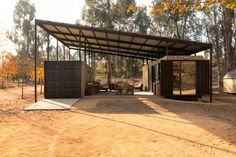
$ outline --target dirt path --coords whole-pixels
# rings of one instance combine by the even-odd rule
[[[71,111],[25,112],[13,105],[9,108],[0,112],[0,154],[4,157],[13,157],[18,156],[22,157],[31,156],[37,157],[48,156],[80,156],[84,157],[91,156],[132,156],[136,157],[163,156],[180,156],[193,157],[198,156],[215,157],[225,157],[236,156],[236,127],[235,106],[231,104],[218,103],[212,104],[205,104],[193,102],[184,102],[151,97],[115,98],[102,98],[85,97],[79,101]]]

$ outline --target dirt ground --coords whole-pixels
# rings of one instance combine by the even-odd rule
[[[94,156],[134,156],[147,157],[151,156],[166,157],[178,156],[195,157],[199,156],[210,157],[225,157],[236,156],[236,104],[234,100],[236,96],[228,95],[216,95],[214,104],[196,102],[171,100],[149,96],[129,97],[131,96],[109,97],[100,96],[86,97],[82,98],[70,111],[34,111],[27,112],[22,110],[24,107],[33,102],[33,87],[27,87],[26,98],[22,100],[20,99],[20,88],[15,88],[7,90],[0,90],[0,156],[7,157],[23,156],[46,157],[50,156],[69,157],[77,156],[81,157]],[[229,96],[230,102],[226,102],[222,99]]]

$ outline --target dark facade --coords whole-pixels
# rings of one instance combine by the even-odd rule
[[[209,61],[207,60],[162,60],[160,64],[161,69],[160,84],[160,93],[162,96],[169,97],[186,97],[188,96],[201,97],[204,95],[209,95]]]
[[[143,67],[143,76],[144,90],[151,91],[156,95],[167,97],[178,98],[185,98],[189,97],[196,98],[200,98],[204,95],[210,95],[210,75],[209,60],[205,60],[200,56],[168,56],[161,59],[151,63],[147,64]]]
[[[44,94],[45,98],[77,98],[81,97],[81,61],[45,61],[44,64],[44,73],[45,81]]]

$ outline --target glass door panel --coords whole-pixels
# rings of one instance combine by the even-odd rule
[[[180,61],[173,61],[173,95],[180,95],[180,70],[181,66]]]
[[[194,61],[182,61],[181,64],[181,94],[184,95],[195,95],[196,93],[196,62]]]
[[[173,61],[173,95],[196,95],[196,62],[194,61]]]

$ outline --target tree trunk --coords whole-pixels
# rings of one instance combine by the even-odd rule
[[[184,16],[184,23],[182,28],[182,32],[181,39],[185,39],[185,34],[186,30],[187,22],[188,17],[186,13]]]
[[[215,53],[216,62],[217,66],[218,82],[218,86],[219,90],[221,90],[223,86],[222,77],[223,76],[222,72],[221,63],[222,49],[219,47],[221,47],[219,41],[220,40],[219,37],[218,23],[217,18],[218,14],[217,16],[216,8],[214,7],[213,13],[214,19],[213,17],[214,21],[214,28],[213,26],[214,34],[215,38],[213,42]]]
[[[234,11],[229,9],[224,8],[223,11],[223,27],[224,45],[226,64],[225,62],[226,70],[228,71],[233,69],[234,67],[235,69],[234,60],[234,53],[232,45],[233,33],[232,26],[234,18]]]
[[[42,78],[40,81],[40,94],[42,94],[42,90],[43,80]]]

